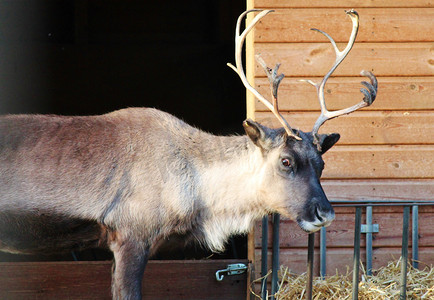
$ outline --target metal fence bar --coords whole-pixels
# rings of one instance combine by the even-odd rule
[[[271,295],[272,293],[271,299],[273,300],[275,299],[274,295],[278,290],[278,281],[279,259],[279,234],[280,214],[275,213],[277,214],[273,214],[273,231],[272,235],[273,239],[272,254],[272,269],[271,290]]]
[[[407,272],[408,252],[409,218],[410,213],[410,209],[409,205],[404,207],[403,217],[403,221],[402,242],[401,265],[401,283],[400,300],[402,300],[406,299]]]
[[[337,204],[342,203],[349,204],[353,204],[353,206],[361,204],[371,205],[372,203],[389,204],[398,204],[402,205],[415,204],[427,204],[431,205],[434,204],[434,201],[428,200],[377,200],[373,199],[368,201],[364,200],[330,200],[329,202],[332,204]]]
[[[322,279],[324,279],[326,275],[326,229],[325,227],[321,227],[320,234],[320,275]]]
[[[306,299],[310,300],[312,299],[313,277],[313,272],[314,254],[314,250],[315,234],[311,232],[308,236],[308,256],[307,263],[308,267],[307,272],[308,280],[307,278],[306,295]]]
[[[267,293],[267,280],[266,276],[268,272],[268,220],[268,216],[264,216],[262,220],[262,238],[261,259],[261,277],[263,278],[261,281],[261,297],[262,299],[266,299]]]
[[[353,267],[352,298],[353,300],[358,299],[358,287],[359,279],[360,257],[360,248],[361,226],[361,216],[362,208],[358,206],[357,208],[356,206],[355,221],[355,225],[354,244]]]
[[[415,269],[419,267],[419,261],[418,263],[419,258],[419,254],[418,243],[419,239],[418,232],[418,206],[413,204],[412,209],[412,265]]]
[[[353,207],[358,206],[363,207],[370,206],[377,207],[381,207],[388,206],[386,207],[399,206],[410,206],[414,205],[423,206],[433,206],[434,204],[434,203],[416,203],[408,202],[406,203],[372,203],[366,204],[360,203],[348,204],[350,203],[345,204],[341,203],[335,204],[333,204],[333,207]]]
[[[372,275],[372,245],[373,237],[371,227],[372,229],[372,206],[367,206],[366,209],[366,222],[368,229],[367,233],[366,234],[366,274],[368,275]]]

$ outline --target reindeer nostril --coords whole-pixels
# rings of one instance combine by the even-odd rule
[[[321,222],[323,222],[323,218],[320,216],[319,207],[317,206],[315,210],[315,215],[317,219]]]

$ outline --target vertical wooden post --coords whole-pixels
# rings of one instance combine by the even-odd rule
[[[250,84],[254,87],[255,69],[254,47],[255,43],[254,38],[254,33],[255,29],[254,27],[248,35],[247,35],[245,44],[246,54],[245,65],[246,63],[246,77]],[[250,92],[246,88],[246,103],[247,117],[255,120],[255,96]],[[254,0],[247,0],[247,10],[254,9]],[[246,24],[250,23],[254,17],[254,13],[249,13],[246,18]]]
[[[254,43],[253,32],[250,32],[246,39],[246,76],[249,81],[254,78],[254,64],[251,62],[254,61],[254,51],[253,47]],[[254,229],[252,228],[248,236],[248,259],[254,266],[255,258],[255,238]],[[255,109],[254,96],[246,90],[246,114],[247,118],[254,119]],[[251,284],[254,280],[252,272],[249,272],[249,275],[247,279],[247,300],[250,300],[251,296],[250,289]],[[254,0],[247,0],[247,5],[246,9],[249,10],[254,8]],[[249,23],[253,18],[252,14],[248,14],[246,18],[246,22]],[[251,30],[254,31],[254,29]]]

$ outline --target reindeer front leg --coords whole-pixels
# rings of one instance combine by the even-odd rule
[[[146,247],[143,242],[138,242],[134,240],[126,238],[122,238],[122,235],[117,232],[113,232],[111,235],[110,248],[114,255],[114,260],[112,274],[112,292],[114,300],[141,300],[141,287],[144,270],[148,260],[149,254],[149,247]]]

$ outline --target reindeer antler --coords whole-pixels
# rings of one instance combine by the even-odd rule
[[[277,92],[279,84],[284,77],[283,73],[278,76],[277,71],[280,65],[276,65],[275,69],[268,68],[263,60],[258,56],[256,56],[257,61],[264,69],[270,82],[270,86],[273,99],[273,104],[269,101],[250,85],[246,77],[242,64],[242,49],[246,36],[259,20],[274,10],[265,10],[251,9],[253,10],[246,11],[239,16],[236,27],[235,48],[235,57],[236,67],[229,63],[227,65],[233,69],[239,76],[246,89],[253,93],[257,99],[263,103],[277,118],[284,128],[288,135],[298,140],[302,139],[298,136],[297,136],[288,123],[278,111]],[[240,35],[241,20],[249,13],[255,11],[261,11],[245,29]]]
[[[339,50],[335,42],[331,36],[319,29],[311,29],[321,33],[329,39],[335,51],[336,55],[335,63],[319,84],[315,83],[310,80],[301,80],[307,82],[316,87],[321,109],[321,113],[314,125],[312,132],[315,142],[318,142],[317,134],[320,127],[328,120],[343,115],[348,114],[354,111],[372,104],[376,97],[378,85],[376,77],[371,72],[363,70],[360,75],[368,77],[370,79],[370,83],[363,81],[362,83],[366,88],[362,88],[361,91],[364,95],[363,101],[351,107],[335,111],[331,111],[327,110],[325,100],[324,91],[325,83],[338,66],[345,58],[353,47],[357,35],[359,24],[359,18],[358,13],[354,10],[350,10],[345,13],[351,18],[353,26],[351,35],[348,43],[346,47],[343,51]]]

